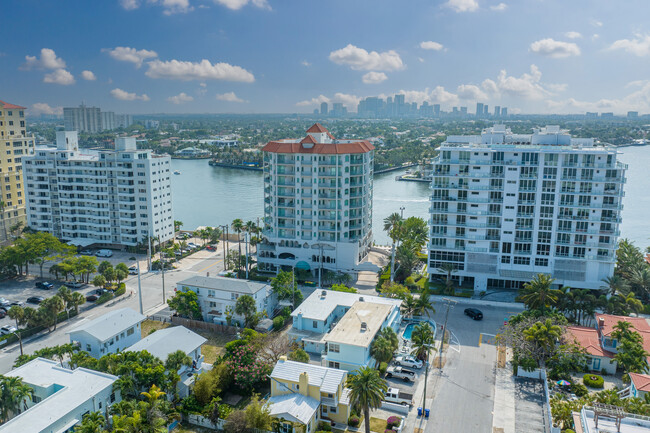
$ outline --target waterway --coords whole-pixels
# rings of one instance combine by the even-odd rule
[[[181,171],[181,175],[172,175],[172,190],[174,205],[174,218],[184,223],[183,229],[192,229],[204,225],[212,226],[229,224],[236,218],[255,221],[263,216],[263,185],[262,172],[249,171],[208,166],[207,160],[182,160],[174,159],[172,163],[172,169]],[[624,208],[622,215],[623,221],[621,228],[622,236],[634,241],[636,245],[644,249],[650,245],[649,219],[650,205],[650,176],[648,172],[650,165],[650,146],[621,148],[620,161],[629,164],[625,188],[626,194],[623,200]],[[379,245],[387,245],[391,242],[383,230],[383,219],[393,212],[400,212],[400,208],[404,207],[404,217],[418,216],[428,220],[429,198],[430,191],[427,183],[396,181],[396,176],[404,174],[405,170],[376,175],[374,181],[373,230],[375,242]]]

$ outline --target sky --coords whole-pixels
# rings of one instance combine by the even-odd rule
[[[31,114],[61,114],[63,106],[76,106],[81,103],[120,113],[310,113],[322,102],[342,102],[353,113],[361,98],[405,93],[407,102],[441,104],[443,110],[465,105],[472,114],[478,102],[509,107],[510,113],[583,113],[587,111],[625,113],[629,110],[650,113],[650,3],[646,0],[252,0],[2,0],[0,35],[0,100],[28,107]]]

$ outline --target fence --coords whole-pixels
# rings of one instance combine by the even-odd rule
[[[550,403],[550,394],[548,384],[546,369],[541,369],[540,378],[542,380],[544,392],[543,417],[544,421],[545,433],[558,433],[561,431],[558,429],[553,427],[551,410]]]
[[[171,323],[175,325],[180,325],[189,328],[199,329],[212,331],[218,333],[222,333],[230,335],[235,334],[242,329],[240,328],[207,322],[178,317],[179,316],[171,316]]]

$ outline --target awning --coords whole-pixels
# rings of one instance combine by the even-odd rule
[[[79,239],[73,239],[67,242],[67,244],[75,246],[79,246],[84,247],[97,243],[95,240],[89,239],[77,238]]]

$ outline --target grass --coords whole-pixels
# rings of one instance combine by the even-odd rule
[[[195,426],[190,424],[182,424],[178,426],[172,431],[175,433],[209,433],[214,431],[215,430],[210,430],[199,426]]]
[[[217,358],[225,353],[225,344],[237,338],[235,335],[219,334],[210,331],[202,330],[192,330],[208,340],[202,347],[201,352],[205,358],[204,362],[212,364],[216,361]]]
[[[166,328],[170,326],[170,323],[164,323],[159,321],[151,320],[146,320],[141,323],[141,334],[142,338],[148,337],[153,330],[157,330]]]
[[[382,419],[374,417],[370,417],[370,429],[371,431],[379,433],[383,433],[386,429],[387,423],[386,419]]]

